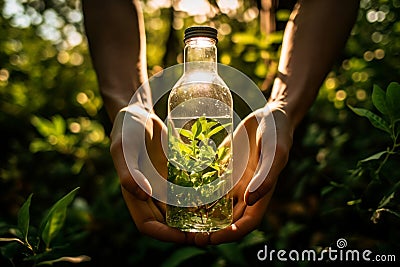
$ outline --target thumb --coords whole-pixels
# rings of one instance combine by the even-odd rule
[[[274,166],[270,162],[272,161],[266,156],[262,156],[262,157],[259,163],[259,167],[246,189],[244,198],[247,205],[253,205],[273,188],[276,180],[274,170]],[[276,175],[280,174],[278,171]]]
[[[138,160],[137,155],[133,154],[127,154],[127,156],[131,158],[127,159],[133,164],[129,168],[123,152],[121,134],[114,136],[110,149],[114,165],[120,180],[121,185],[129,192],[134,195],[138,198],[142,200],[147,200],[148,197],[152,195],[152,189],[150,184],[146,177],[138,169]]]
[[[129,192],[134,195],[138,198],[142,200],[147,200],[148,197],[152,195],[152,188],[149,182],[142,172],[137,169],[134,169],[130,172],[132,176],[124,178],[120,178],[122,186]]]
[[[150,184],[146,177],[138,170],[138,166],[137,161],[131,161],[135,164],[132,164],[131,168],[128,168],[124,155],[121,150],[122,150],[122,145],[121,143],[111,146],[111,152],[115,168],[120,179],[121,185],[130,193],[134,195],[138,198],[142,200],[147,200],[148,197],[152,195],[152,189]]]

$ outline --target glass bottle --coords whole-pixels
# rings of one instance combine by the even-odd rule
[[[207,26],[196,26],[185,29],[184,70],[183,74],[171,91],[168,100],[168,179],[170,183],[168,189],[168,203],[176,203],[176,205],[168,204],[166,210],[166,220],[168,225],[188,232],[210,232],[224,228],[232,223],[233,201],[229,191],[232,187],[232,142],[233,120],[233,100],[229,89],[217,72],[217,30]]]

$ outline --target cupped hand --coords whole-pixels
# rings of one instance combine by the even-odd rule
[[[158,173],[166,178],[167,166],[167,160],[163,151],[161,141],[161,136],[166,133],[166,127],[159,117],[154,114],[150,113],[139,105],[131,105],[122,110],[116,117],[111,135],[111,153],[116,170],[119,177],[122,189],[122,194],[131,215],[139,231],[144,234],[148,235],[159,240],[180,243],[186,242],[186,233],[166,225],[164,217],[165,211],[165,204],[158,201],[151,197],[152,193],[152,188],[146,176],[147,174],[148,166],[153,166]]]
[[[293,129],[288,118],[283,110],[279,108],[274,103],[270,103],[265,107],[255,111],[245,118],[235,130],[233,142],[234,154],[234,175],[240,175],[238,182],[232,191],[234,202],[233,224],[226,228],[209,234],[198,234],[194,237],[196,245],[217,244],[237,241],[239,240],[257,227],[262,220],[272,195],[280,173],[288,161],[288,157],[292,142]],[[248,151],[248,153],[243,153],[243,151]]]

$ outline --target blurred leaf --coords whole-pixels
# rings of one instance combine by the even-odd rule
[[[382,212],[387,212],[391,214],[396,216],[396,217],[400,218],[400,213],[396,211],[394,211],[390,209],[385,208],[382,208],[375,210],[372,216],[371,215],[371,220],[376,224],[380,218]]]
[[[279,21],[288,21],[291,13],[291,11],[287,9],[279,9],[278,11],[277,9],[276,15],[276,19]]]
[[[53,150],[53,148],[48,142],[44,141],[41,139],[34,139],[30,144],[29,148],[32,153],[35,153],[41,151],[49,151]]]
[[[81,256],[71,257],[61,257],[57,259],[46,261],[41,262],[36,265],[53,265],[53,263],[62,262],[78,263],[90,261],[92,259],[88,256],[84,255],[79,255]]]
[[[374,85],[372,95],[372,101],[374,105],[381,113],[385,115],[389,115],[389,112],[386,100],[386,94],[379,86],[375,85]]]
[[[23,241],[18,238],[0,238],[0,242],[17,242],[23,245],[25,244]]]
[[[197,120],[196,121],[193,125],[191,129],[192,133],[195,139],[196,138],[200,135],[200,134],[202,131],[202,125],[200,121],[200,120],[201,119]]]
[[[386,132],[389,134],[391,134],[390,126],[389,125],[384,119],[372,112],[366,109],[360,108],[356,108],[349,106],[352,111],[358,115],[361,116],[368,118],[371,123],[373,126]]]
[[[41,118],[37,116],[33,116],[31,120],[32,125],[34,125],[37,130],[42,136],[46,137],[52,134],[53,129],[53,125],[52,122],[44,118]]]
[[[395,82],[393,82],[388,85],[386,93],[386,99],[388,106],[389,111],[392,116],[394,120],[396,120],[400,119],[400,84]]]
[[[362,203],[362,199],[357,199],[353,200],[347,201],[347,205],[351,206],[354,205]]]
[[[58,135],[62,135],[65,134],[66,127],[66,123],[64,119],[59,115],[56,115],[52,117],[52,121],[54,128],[54,134]]]
[[[30,194],[28,198],[25,202],[20,209],[18,213],[18,227],[22,234],[24,239],[25,243],[28,243],[28,233],[30,220],[29,207],[30,209],[31,199],[33,194]]]
[[[253,34],[249,32],[240,32],[238,33],[234,33],[232,36],[232,41],[235,43],[246,45],[249,45],[258,43],[258,38]]]
[[[392,193],[383,197],[380,202],[378,208],[382,208],[389,204],[390,201],[394,198],[395,192],[392,192]]]
[[[8,244],[2,245],[0,247],[0,256],[3,257],[7,258],[11,260],[13,258],[17,255],[18,255],[19,250],[21,247],[21,243],[23,246],[23,243],[20,239],[20,243],[18,240],[17,242],[19,243],[13,242],[9,242]],[[0,258],[1,260],[3,259],[1,258]],[[11,266],[13,265],[8,265]]]
[[[266,46],[267,43],[268,45],[268,46],[272,44],[278,44],[282,43],[283,39],[283,31],[274,31],[276,32],[269,33],[266,39],[266,42],[264,42],[261,45],[265,48],[266,48]],[[263,44],[264,43],[266,43],[266,44]]]
[[[267,67],[265,63],[263,62],[258,62],[254,71],[254,72],[257,76],[258,77],[265,77],[266,74],[268,70],[267,71]]]
[[[225,243],[227,244],[222,244],[217,246],[218,251],[220,252],[222,256],[232,264],[238,265],[241,266],[247,266],[246,261],[246,260],[242,251],[241,251],[236,243]]]
[[[382,151],[370,156],[367,158],[361,160],[358,162],[367,162],[373,160],[377,160],[383,155],[387,153],[387,151]]]
[[[240,243],[239,246],[242,248],[248,247],[262,243],[267,241],[267,239],[264,232],[263,232],[259,230],[254,230],[246,236],[243,239]]]
[[[39,232],[42,238],[45,243],[47,248],[49,248],[50,243],[53,238],[57,235],[63,226],[66,216],[67,206],[72,202],[79,187],[73,190],[58,201],[53,205],[48,213],[44,218],[41,224]]]
[[[162,267],[174,267],[178,266],[184,262],[185,261],[195,256],[201,255],[206,253],[206,251],[199,248],[193,247],[186,247],[178,250],[173,253],[170,257],[166,259],[162,265]]]
[[[323,196],[327,194],[332,191],[335,187],[333,186],[326,186],[322,188],[321,191],[321,196]]]

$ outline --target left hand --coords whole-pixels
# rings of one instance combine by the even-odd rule
[[[149,197],[154,193],[150,184],[148,178],[155,175],[167,176],[167,160],[162,149],[161,136],[166,134],[166,127],[159,117],[147,111],[140,104],[132,104],[118,114],[116,118],[111,136],[112,141],[111,152],[116,170],[120,179],[122,194],[132,218],[140,232],[162,241],[181,243],[186,242],[186,234],[179,230],[166,225],[164,216],[165,212],[165,204],[153,198]],[[123,144],[123,135],[125,134],[125,141]],[[129,162],[130,168],[126,163]]]

